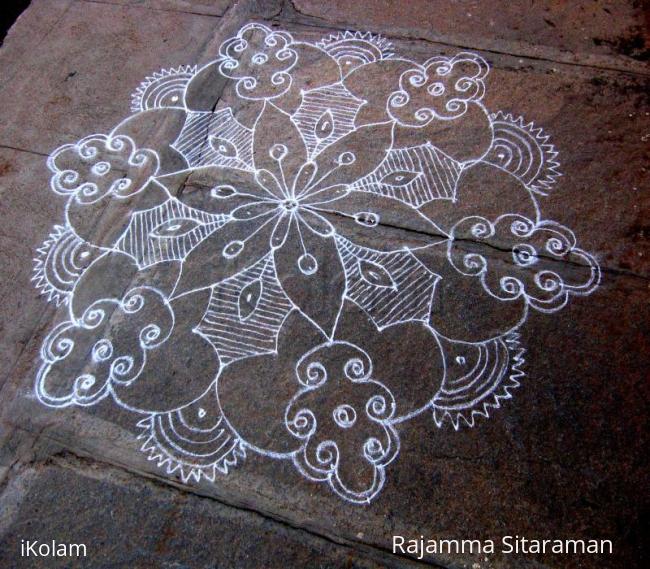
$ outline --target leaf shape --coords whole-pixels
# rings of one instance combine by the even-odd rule
[[[389,185],[398,187],[405,186],[417,178],[421,175],[421,173],[408,170],[397,170],[397,171],[389,173],[381,179],[381,183]]]
[[[259,279],[253,281],[247,285],[241,290],[238,302],[239,318],[244,321],[251,316],[251,315],[256,309],[260,301],[262,294],[262,281]]]
[[[210,197],[218,199],[226,199],[237,193],[237,190],[233,186],[226,184],[216,186],[210,190]]]
[[[295,306],[327,335],[331,335],[342,303],[345,289],[345,275],[334,238],[324,238],[308,229],[299,230],[299,221],[294,219],[291,224],[289,234],[285,240],[284,245],[273,252],[278,279],[284,291]]]
[[[240,240],[233,240],[226,244],[223,249],[222,252],[223,257],[230,259],[238,256],[243,250],[245,246],[245,242]]]
[[[327,110],[321,115],[316,124],[314,128],[314,134],[317,139],[323,140],[329,137],[332,133],[334,129],[334,118],[331,111]]]
[[[155,227],[151,232],[151,236],[157,238],[169,238],[182,236],[190,232],[202,224],[194,219],[184,218],[172,218]]]
[[[388,288],[396,288],[396,284],[391,276],[383,266],[368,260],[360,260],[358,264],[361,277],[370,284],[377,287]]]
[[[218,153],[224,157],[229,158],[238,158],[238,153],[237,149],[233,143],[223,138],[215,136],[211,136],[209,139],[210,146]]]

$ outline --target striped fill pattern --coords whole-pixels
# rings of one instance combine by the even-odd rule
[[[402,322],[411,321],[428,321],[434,289],[440,277],[430,272],[408,251],[404,250],[386,253],[360,247],[341,237],[337,237],[337,246],[345,268],[347,287],[347,297],[354,302],[370,316],[379,329]],[[392,278],[392,286],[379,286],[364,278],[362,265],[365,261],[378,266]]]
[[[363,102],[354,96],[342,84],[335,84],[310,91],[304,94],[302,103],[291,118],[300,131],[306,144],[309,155],[313,157],[327,146],[353,130],[355,117]],[[320,120],[329,111],[333,120],[333,129],[327,138],[321,138],[316,135],[316,126]]]
[[[435,147],[428,143],[421,146],[391,150],[384,161],[371,173],[353,184],[351,189],[374,193],[393,198],[415,207],[436,199],[445,199],[454,200],[457,182],[462,168],[461,164],[451,158]],[[393,174],[401,172],[407,174],[420,174],[415,176],[409,175],[405,176],[408,182],[400,185],[395,183]],[[389,180],[393,183],[385,183],[385,179]]]
[[[129,225],[125,232],[116,245],[116,249],[132,256],[140,269],[162,261],[177,260],[183,260],[190,251],[216,230],[223,226],[227,221],[226,216],[216,215],[192,208],[174,198],[170,198],[160,205],[150,209],[134,212],[131,217]],[[181,227],[181,231],[178,235],[171,234],[157,237],[155,230],[165,224],[171,224],[176,221]]]
[[[216,350],[222,364],[256,355],[275,352],[277,335],[285,318],[294,306],[284,292],[277,278],[272,255],[268,255],[251,267],[234,276],[219,283],[212,288],[212,293],[208,308],[196,331],[208,340]],[[255,280],[261,281],[261,290],[257,304],[254,310],[244,318],[240,318],[240,306],[242,291]]]
[[[230,108],[225,108],[214,113],[208,112],[189,112],[184,125],[178,138],[171,146],[183,155],[191,167],[214,165],[242,169],[249,169],[253,167],[253,136],[252,131],[244,126],[235,119]],[[236,151],[223,154],[218,151],[219,140],[226,140]]]

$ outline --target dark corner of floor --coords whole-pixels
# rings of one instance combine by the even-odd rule
[[[23,11],[27,8],[31,1],[32,0],[8,0],[0,12],[0,47],[3,43],[8,31]]]

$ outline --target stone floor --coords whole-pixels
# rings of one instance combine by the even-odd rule
[[[34,0],[13,26],[0,49],[0,299],[0,567],[185,568],[270,567],[644,568],[642,534],[647,521],[647,419],[650,305],[648,145],[650,141],[647,24],[641,1],[511,2],[392,0]],[[394,535],[435,540],[500,540],[505,534],[540,539],[610,539],[613,555],[543,553],[392,552]],[[87,544],[87,558],[21,557],[21,540]],[[69,171],[93,178],[85,187]]]

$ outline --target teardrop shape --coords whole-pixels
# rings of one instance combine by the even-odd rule
[[[283,246],[286,240],[292,220],[292,216],[288,213],[284,213],[277,222],[273,230],[271,237],[271,246],[273,249],[277,249]]]
[[[359,260],[359,269],[362,279],[374,286],[386,288],[396,288],[396,284],[386,269],[380,265],[371,261],[365,260]]]
[[[404,186],[408,184],[420,176],[420,173],[407,170],[400,170],[389,173],[381,179],[381,183],[393,186]]]
[[[298,263],[299,268],[302,273],[306,275],[311,275],[318,271],[318,263],[314,256],[308,253],[305,253],[299,258]]]
[[[359,212],[354,215],[355,221],[359,224],[368,227],[376,227],[379,222],[379,217],[377,214],[370,212]]]
[[[270,157],[277,161],[281,161],[288,153],[288,149],[286,145],[282,144],[274,144],[269,151]]]
[[[218,153],[224,157],[229,158],[237,158],[238,154],[237,149],[233,143],[223,138],[212,136],[209,138],[209,142],[212,148]]]
[[[262,293],[262,282],[260,279],[253,281],[247,285],[241,290],[238,301],[239,318],[243,321],[250,317],[257,307],[260,301]]]
[[[255,172],[255,179],[259,185],[263,188],[273,197],[283,199],[286,197],[285,193],[277,178],[269,171],[265,169],[262,169]]]
[[[356,156],[353,152],[347,151],[339,155],[337,161],[339,165],[348,165],[353,164],[356,160]]]
[[[334,129],[334,119],[331,111],[327,110],[320,116],[314,128],[314,134],[317,139],[322,140],[328,138],[332,133]]]
[[[216,186],[210,190],[210,195],[212,198],[221,199],[225,199],[237,193],[237,190],[233,186],[227,185]]]
[[[245,244],[242,240],[234,240],[225,245],[223,249],[222,254],[224,257],[229,259],[237,256],[241,253],[244,248]]]
[[[317,171],[317,165],[313,162],[305,162],[300,168],[294,180],[292,196],[300,196],[306,192],[311,186]]]
[[[230,215],[231,215],[233,219],[242,220],[255,219],[267,215],[276,210],[277,206],[275,203],[263,202],[258,202],[254,203],[248,203],[238,207],[233,210]]]
[[[151,232],[150,236],[157,238],[168,238],[181,236],[186,234],[202,224],[197,221],[187,218],[173,218],[155,227]]]

